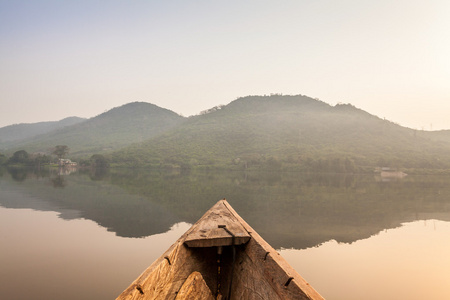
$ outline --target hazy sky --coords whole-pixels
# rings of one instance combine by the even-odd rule
[[[126,0],[82,1],[0,0],[0,127],[15,123],[58,120],[68,116],[92,117],[112,108],[133,101],[149,102],[187,116],[221,104],[226,104],[241,96],[277,93],[306,95],[334,105],[339,102],[350,103],[371,113],[409,127],[420,129],[450,129],[450,0],[368,1],[364,0],[344,1],[299,0],[287,1],[233,1],[174,1]]]

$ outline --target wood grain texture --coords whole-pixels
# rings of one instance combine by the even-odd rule
[[[246,243],[250,238],[249,234],[239,222],[235,216],[230,212],[224,204],[224,202],[219,202],[208,211],[209,213],[202,218],[201,221],[196,223],[191,233],[186,237],[185,242],[189,247],[206,247],[221,246],[238,245]]]
[[[198,299],[213,300],[214,298],[211,291],[204,280],[202,276],[199,272],[192,272],[182,286],[175,299],[176,300],[183,300]]]
[[[228,299],[303,299],[318,300],[323,299],[291,266],[238,215],[225,199],[217,203],[207,212],[158,259],[133,282],[117,299],[174,299],[178,297],[190,297],[199,292],[197,299],[209,299],[202,297],[207,290],[216,296],[220,282],[220,293]],[[218,276],[217,250],[216,243],[222,243],[223,237],[232,243],[222,246],[221,263],[221,275]],[[244,239],[236,243],[235,234]],[[218,227],[225,225],[228,231]],[[188,246],[187,240],[194,243]],[[200,246],[194,248],[197,242]]]
[[[274,249],[237,214],[226,201],[224,204],[238,220],[251,236],[250,240],[246,246],[244,251],[248,258],[252,263],[247,266],[247,269],[253,267],[252,273],[260,279],[264,281],[255,292],[260,291],[262,287],[266,288],[268,285],[278,295],[278,299],[310,299],[319,300],[324,298],[292,268],[280,254]],[[269,297],[264,299],[277,299]]]

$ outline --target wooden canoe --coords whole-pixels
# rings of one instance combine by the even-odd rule
[[[209,210],[158,259],[145,270],[117,299],[231,299],[323,299],[289,264],[238,215],[225,199],[219,201]]]

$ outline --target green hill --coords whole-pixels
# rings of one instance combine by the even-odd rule
[[[85,121],[87,119],[76,117],[69,117],[59,121],[42,122],[26,124],[16,124],[7,126],[0,128],[0,149],[6,149],[22,141],[33,137],[39,135],[43,134],[69,126]]]
[[[403,168],[450,168],[450,145],[445,141],[436,139],[427,132],[413,130],[379,118],[347,104],[332,106],[320,101],[302,95],[294,96],[271,95],[273,96],[251,96],[238,99],[225,106],[212,109],[204,114],[189,118],[183,125],[142,143],[133,145],[113,153],[114,162],[130,166],[179,166],[183,167],[202,166],[296,170],[305,170],[351,172],[361,168],[371,168],[377,166],[385,166]]]
[[[70,157],[77,157],[91,155],[94,153],[103,153],[129,145],[133,143],[145,141],[183,122],[185,118],[171,111],[164,109],[152,104],[141,102],[134,102],[115,108],[81,123],[36,136],[21,143],[17,143],[13,146],[15,150],[24,149],[29,152],[48,152],[56,145],[67,145],[70,149]]]
[[[450,145],[450,130],[441,130],[437,131],[432,131],[424,132],[424,136],[425,136],[431,140],[436,141],[437,141]]]

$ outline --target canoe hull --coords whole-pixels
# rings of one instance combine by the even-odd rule
[[[225,299],[323,299],[291,266],[238,215],[226,200],[220,200],[195,224],[182,236],[158,259],[133,282],[117,299],[208,299],[210,294],[215,298],[220,295]],[[189,247],[186,242],[191,237],[198,234],[199,227],[204,231],[205,222],[210,225],[211,214],[219,215],[224,214],[231,214],[231,222],[238,222],[250,237],[247,242],[239,245],[220,246],[220,251],[217,246]],[[191,292],[202,293],[192,298],[192,293],[187,298],[183,284],[186,284]],[[236,224],[223,224],[232,228]],[[236,243],[236,238],[231,238],[232,243]],[[218,227],[214,222],[214,228]],[[210,245],[210,241],[204,243]],[[218,252],[223,252],[219,256]]]

